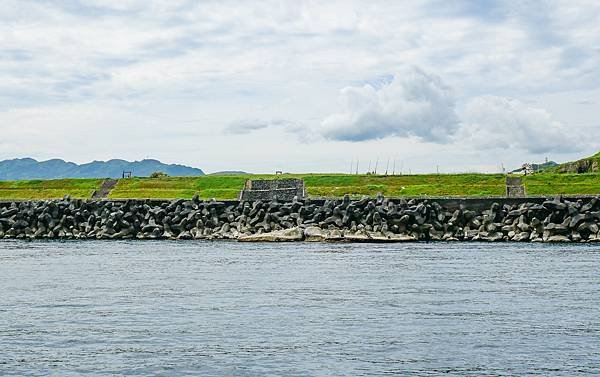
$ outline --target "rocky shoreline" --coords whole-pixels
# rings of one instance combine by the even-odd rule
[[[438,241],[600,242],[600,200],[596,198],[565,199],[561,197],[516,203],[498,199],[485,209],[470,206],[466,199],[455,206],[444,205],[432,199],[389,199],[382,197],[351,200],[348,196],[337,200],[294,200],[282,202],[276,200],[222,202],[214,200],[204,201],[198,199],[165,201],[133,200],[120,201],[98,200],[73,200],[67,197],[61,200],[10,202],[0,203],[0,239],[226,239],[250,242],[295,241],[374,242]]]

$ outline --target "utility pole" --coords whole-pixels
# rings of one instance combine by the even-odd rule
[[[396,163],[396,159],[394,159],[393,162],[393,171],[392,175],[395,175],[395,169]]]
[[[439,165],[436,165],[436,170],[438,176],[439,174]]]
[[[371,168],[370,170],[371,166],[371,162],[369,159],[368,169],[367,173],[370,174],[371,170],[370,172]]]
[[[403,175],[403,165],[404,163],[402,159],[401,164],[400,175]]]
[[[388,174],[388,172],[390,159],[388,156],[386,167],[385,176],[389,175]]]
[[[359,173],[359,161],[357,158],[356,167],[356,175],[360,174]]]
[[[378,157],[377,156],[375,167],[374,172],[375,176],[377,173],[378,161]]]

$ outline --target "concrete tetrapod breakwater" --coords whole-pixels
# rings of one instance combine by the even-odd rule
[[[365,242],[446,241],[592,242],[600,240],[600,200],[596,198],[547,198],[429,199],[387,199],[379,196],[375,198],[326,200],[256,201],[201,201],[196,197],[191,200],[155,201],[131,200],[120,201],[98,200],[72,200],[67,197],[61,200],[8,202],[0,202],[0,238],[35,239],[229,239],[243,241],[338,241]]]

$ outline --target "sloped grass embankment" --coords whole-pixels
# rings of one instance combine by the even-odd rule
[[[305,180],[307,195],[311,197],[340,197],[348,193],[353,197],[359,197],[363,195],[375,196],[379,191],[388,197],[413,196],[503,196],[505,192],[505,176],[498,174],[444,174],[387,176],[329,174],[278,175],[277,178],[300,178]],[[192,198],[197,192],[202,199],[216,198],[221,200],[236,199],[246,179],[275,179],[275,175],[208,175],[197,177],[178,177],[121,179],[108,197],[112,199],[159,199]],[[90,198],[93,191],[101,186],[103,179],[59,179],[47,180],[0,181],[0,200],[54,199],[69,195],[73,198]],[[600,195],[600,173],[576,174],[543,173],[522,177],[528,195]]]

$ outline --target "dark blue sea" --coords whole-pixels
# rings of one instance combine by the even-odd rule
[[[348,244],[306,243],[254,244],[199,241],[141,241],[29,242],[0,240],[0,375],[74,375],[333,376],[402,375],[427,376],[489,376],[524,375],[557,376],[600,375],[600,245],[485,244],[473,243]]]

